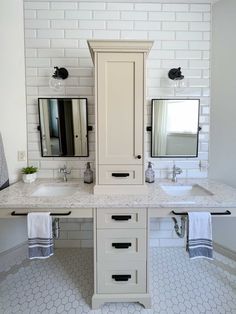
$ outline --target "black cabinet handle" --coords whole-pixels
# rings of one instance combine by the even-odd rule
[[[127,177],[131,174],[127,173],[112,173],[112,176],[115,177]]]
[[[112,279],[114,279],[116,281],[128,281],[131,277],[131,275],[112,275]]]
[[[119,221],[126,221],[131,219],[132,218],[131,215],[113,215],[110,217],[114,220]]]
[[[141,159],[143,157],[141,155],[137,155],[136,157],[137,159]]]
[[[112,243],[112,247],[116,248],[117,249],[129,249],[127,248],[131,247],[131,243]]]

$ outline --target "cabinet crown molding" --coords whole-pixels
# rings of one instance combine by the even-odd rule
[[[95,52],[104,52],[102,51],[111,52],[141,52],[146,53],[148,54],[153,45],[154,41],[142,40],[89,40],[87,41],[91,56],[94,63],[94,58]]]

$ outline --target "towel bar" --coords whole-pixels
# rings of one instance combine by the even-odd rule
[[[214,212],[210,214],[212,215],[231,215],[231,212],[228,210],[224,211],[226,212]],[[170,212],[175,215],[188,215],[188,213],[187,212],[177,213],[174,211]]]
[[[71,211],[70,211],[66,213],[52,213],[49,215],[54,216],[69,216],[71,213]],[[15,216],[26,216],[29,214],[27,213],[17,213],[14,211],[10,213],[12,214],[10,215]]]

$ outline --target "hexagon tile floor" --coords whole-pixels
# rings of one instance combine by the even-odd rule
[[[57,249],[54,256],[46,260],[25,261],[20,265],[13,266],[9,272],[0,274],[0,314],[20,313],[24,314],[31,313],[41,313],[45,314],[58,313],[80,314],[84,313],[103,314],[126,314],[130,313],[137,314],[170,314],[174,313],[185,314],[196,314],[200,313],[219,314],[227,313],[236,314],[236,262],[215,253],[216,260],[212,262],[205,260],[190,260],[183,248],[152,248],[151,253],[151,266],[150,281],[152,300],[152,310],[146,310],[140,305],[136,303],[112,303],[104,305],[100,310],[92,311],[90,305],[93,289],[93,255],[91,249]]]

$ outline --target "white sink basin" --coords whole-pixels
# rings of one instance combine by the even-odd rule
[[[161,187],[168,195],[175,196],[207,196],[212,195],[214,194],[197,184],[191,185],[176,185],[172,184],[174,185],[161,185]]]
[[[77,186],[73,186],[67,185],[69,186],[63,185],[64,186],[48,185],[44,185],[39,187],[30,195],[38,197],[54,197],[58,196],[61,197],[65,196],[69,196],[73,194],[77,191],[78,191],[78,187]]]

